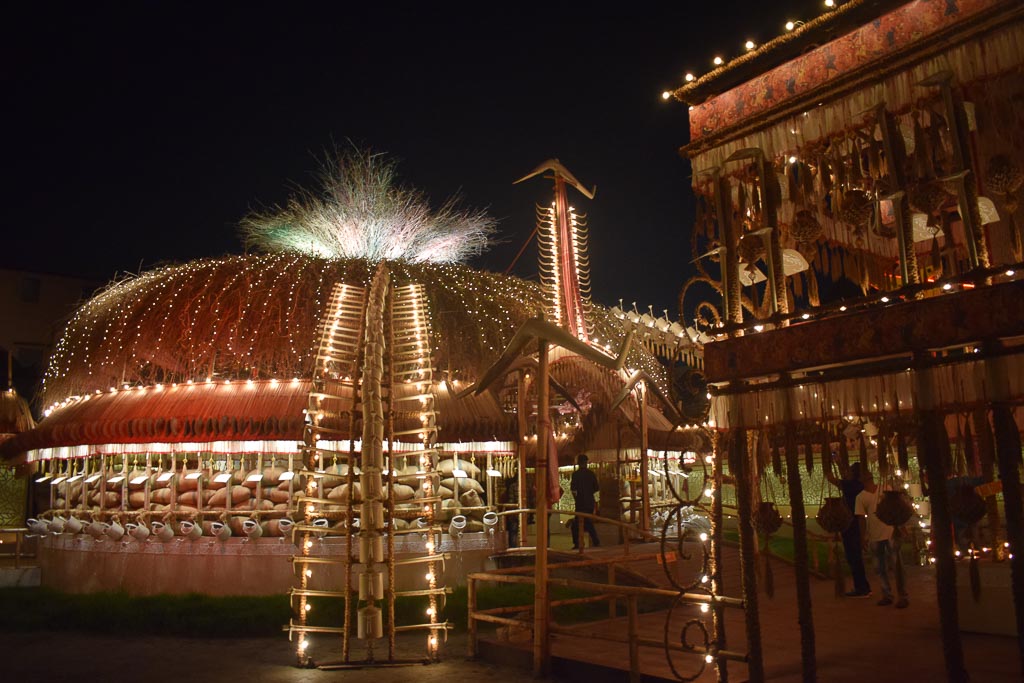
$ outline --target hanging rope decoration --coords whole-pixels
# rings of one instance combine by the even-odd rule
[[[774,598],[774,579],[770,559],[771,554],[770,543],[770,536],[781,528],[783,519],[774,502],[768,501],[761,501],[755,509],[754,516],[754,527],[760,539],[762,569],[765,594],[770,598]]]
[[[838,435],[839,449],[839,460],[841,472],[845,474],[849,470],[850,464],[848,445],[846,437],[841,428]]]
[[[896,439],[897,451],[897,459],[900,469],[906,472],[909,470],[909,454],[906,436],[902,430],[897,433]]]
[[[881,427],[877,436],[877,454],[879,473],[881,477],[887,477],[890,471],[888,441],[888,435]]]
[[[772,465],[772,470],[776,477],[783,477],[783,463],[778,440],[774,439],[772,445],[772,451],[771,455]]]

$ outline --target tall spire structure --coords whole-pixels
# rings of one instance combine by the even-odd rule
[[[588,341],[588,319],[590,311],[590,282],[587,228],[584,215],[578,214],[568,201],[567,185],[575,188],[588,199],[593,199],[597,187],[588,190],[556,159],[549,159],[515,183],[519,183],[549,171],[545,178],[554,180],[554,201],[548,206],[537,205],[537,226],[540,278],[549,307],[548,314],[549,318],[581,340]]]

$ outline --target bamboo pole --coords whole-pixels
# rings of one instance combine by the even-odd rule
[[[717,430],[712,437],[713,450],[712,467],[713,488],[720,493],[712,498],[711,511],[711,548],[710,571],[713,595],[722,595],[725,591],[722,568],[720,561],[723,545],[723,507],[721,491],[723,482],[722,463],[720,448],[721,438]],[[716,651],[721,652],[727,648],[726,625],[724,607],[721,603],[715,603],[712,607],[712,619],[715,647]],[[719,683],[728,683],[728,671],[727,660],[717,657],[716,664]]]
[[[792,405],[791,388],[787,387],[782,390],[788,491],[790,499],[794,546],[794,572],[795,572],[803,681],[810,683],[816,682],[816,648],[811,599],[806,526],[806,517],[797,450],[797,438]],[[822,465],[825,466],[824,455]]]
[[[525,371],[519,371],[517,379],[517,505],[520,510],[528,507],[526,500],[527,483],[526,476],[526,436],[527,384]],[[527,524],[528,518],[527,513],[519,514],[518,537],[518,546],[524,548],[527,544]]]
[[[469,617],[468,620],[468,650],[467,654],[470,659],[477,657],[477,620],[475,617],[477,610],[477,596],[476,581],[472,578],[467,578],[467,609]]]
[[[639,393],[640,425],[641,438],[640,457],[641,511],[640,530],[645,531],[650,531],[650,516],[651,512],[649,488],[648,447],[648,436],[647,405],[646,397],[647,389],[645,382],[639,382],[637,388]],[[581,541],[580,548],[584,547]]]
[[[731,447],[735,453],[732,462],[736,463],[735,482],[736,480],[740,539],[741,567],[744,599],[746,603],[745,618],[748,646],[748,675],[750,683],[761,683],[764,679],[762,648],[758,604],[757,581],[755,565],[756,557],[756,541],[752,524],[752,496],[748,456],[746,428],[734,429]],[[737,417],[737,424],[742,424],[742,416],[734,412]],[[714,491],[715,495],[721,495],[721,491]]]
[[[548,637],[549,616],[548,611],[548,562],[547,535],[548,531],[547,470],[548,430],[547,426],[549,418],[548,343],[547,339],[539,339],[539,350],[537,437],[537,446],[535,477],[536,503],[536,548],[534,618],[533,669],[535,676],[546,677],[550,670],[550,645]]]
[[[956,591],[956,568],[954,564],[952,526],[946,482],[948,466],[949,445],[943,415],[933,408],[935,392],[930,372],[926,369],[915,369],[913,375],[916,401],[914,407],[917,429],[918,457],[926,469],[929,485],[929,496],[932,515],[932,532],[936,562],[936,587],[947,679],[951,683],[961,683],[969,679],[964,665],[963,651],[958,622],[958,611]]]
[[[992,416],[996,443],[996,461],[1003,486],[1004,508],[1006,523],[1006,534],[1010,547],[1011,584],[1014,603],[1021,671],[1024,672],[1024,518],[1024,503],[1022,503],[1020,474],[1021,446],[1020,434],[1013,415],[1013,406],[1007,400],[1010,395],[1008,383],[1009,374],[1004,356],[997,355],[986,362],[986,382],[993,394]]]
[[[627,601],[628,627],[628,644],[630,668],[630,683],[640,683],[641,677],[639,665],[639,647],[638,636],[639,622],[636,596],[628,596]]]

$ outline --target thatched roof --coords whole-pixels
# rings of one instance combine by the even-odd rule
[[[209,259],[163,267],[114,284],[85,304],[69,322],[52,358],[45,382],[44,402],[57,409],[35,430],[3,448],[6,454],[42,447],[106,443],[179,442],[260,439],[301,439],[303,418],[327,296],[336,282],[365,286],[372,268],[366,260],[330,260],[291,253]],[[433,365],[451,379],[469,384],[499,356],[514,332],[543,306],[540,289],[535,283],[457,265],[389,263],[395,284],[412,281],[424,284],[432,327]],[[514,440],[516,422],[494,393],[456,400],[443,390],[437,397],[442,440]],[[594,307],[594,329],[604,343],[617,344],[624,334],[621,327],[604,309]],[[661,367],[640,347],[632,350],[629,363],[657,376]],[[612,394],[622,386],[608,379],[591,389]]]

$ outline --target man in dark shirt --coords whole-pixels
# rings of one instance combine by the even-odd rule
[[[588,455],[580,454],[577,459],[577,469],[572,475],[570,482],[570,487],[575,503],[575,511],[593,514],[597,513],[596,496],[599,486],[597,476],[588,469]],[[585,529],[590,536],[593,547],[601,545],[592,519],[586,517],[583,521]],[[574,549],[579,549],[579,524],[580,518],[574,518],[571,525],[571,530]]]
[[[863,557],[863,543],[859,524],[856,518],[841,535],[843,543],[845,556],[850,567],[851,576],[853,580],[853,589],[845,593],[846,597],[862,598],[871,597],[871,587],[867,580]],[[848,476],[838,480],[832,470],[832,463],[823,464],[826,478],[840,489],[844,501],[852,513],[856,509],[855,502],[859,493],[864,490],[861,471],[862,463],[856,462],[850,465]]]

